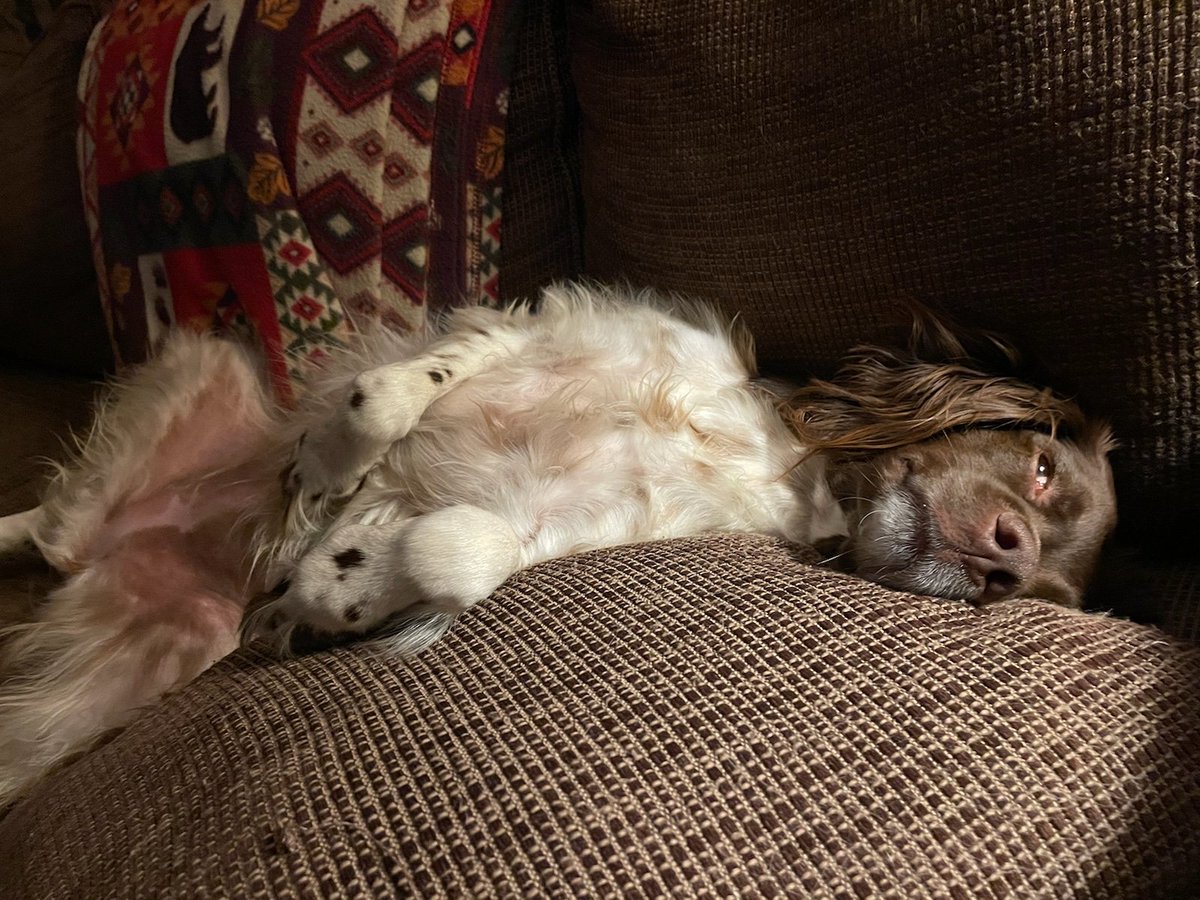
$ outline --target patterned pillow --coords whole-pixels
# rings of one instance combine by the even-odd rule
[[[80,155],[85,201],[109,327],[119,364],[142,360],[170,326],[245,332],[261,343],[279,398],[289,400],[306,367],[347,336],[354,323],[376,320],[404,330],[422,326],[428,308],[487,300],[497,295],[496,255],[499,237],[499,179],[503,158],[507,65],[506,40],[515,0],[380,0],[365,5],[291,0],[134,0],[118,4],[93,34],[80,80],[82,111]]]

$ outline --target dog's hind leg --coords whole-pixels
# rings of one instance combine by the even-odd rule
[[[236,645],[238,625],[246,598],[262,588],[247,549],[264,522],[282,517],[280,491],[275,477],[284,451],[252,362],[234,346],[186,335],[169,344],[160,358],[142,368],[104,404],[78,458],[53,481],[37,517],[11,524],[14,537],[27,528],[46,559],[68,578],[37,610],[35,621],[10,628],[0,636],[0,806],[53,766],[90,746],[107,730],[126,724],[139,708],[188,681]]]
[[[144,521],[156,503],[178,510],[190,507],[192,497],[180,493],[186,488],[201,497],[213,495],[194,486],[218,473],[233,469],[264,453],[267,437],[275,428],[256,367],[243,351],[231,343],[188,333],[175,334],[158,356],[113,389],[97,406],[94,423],[75,459],[62,467],[45,492],[33,538],[49,563],[63,573],[78,572],[113,542],[114,526],[123,513],[133,513],[132,522]]]
[[[76,574],[48,598],[37,621],[6,629],[4,651],[7,672],[0,693],[0,809],[53,767],[88,748],[109,730],[126,725],[141,708],[170,690],[182,686],[235,647],[242,604],[197,582],[181,583],[188,575],[177,570],[158,572],[147,567],[144,578],[159,582],[159,591],[177,605],[162,604],[147,592],[135,593],[123,559]]]

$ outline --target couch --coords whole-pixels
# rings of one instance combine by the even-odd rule
[[[766,371],[792,377],[826,372],[848,346],[897,321],[904,296],[937,303],[966,320],[1006,331],[1088,409],[1111,419],[1123,445],[1114,458],[1121,508],[1119,570],[1102,573],[1094,611],[1079,613],[1029,598],[981,608],[894,592],[816,567],[813,551],[760,536],[718,534],[579,555],[521,571],[416,660],[387,660],[352,645],[281,662],[252,647],[236,652],[92,752],[55,773],[0,820],[0,884],[6,897],[616,896],[1163,897],[1200,895],[1200,564],[1200,282],[1195,275],[1199,6],[1176,4],[805,3],[794,0],[528,0],[512,15],[499,292],[517,298],[556,278],[623,279],[722,302],[752,326]],[[25,370],[9,373],[2,396],[5,513],[28,500],[34,443],[78,420],[89,384]],[[4,569],[9,609],[19,611],[44,573]]]

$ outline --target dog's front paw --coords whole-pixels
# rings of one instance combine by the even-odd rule
[[[280,654],[357,639],[420,599],[404,573],[394,568],[394,547],[409,526],[406,520],[381,525],[352,525],[341,527],[303,557],[291,571],[287,580],[252,602],[243,624],[242,641],[264,640]]]

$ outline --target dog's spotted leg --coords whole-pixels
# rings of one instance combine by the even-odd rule
[[[485,598],[521,566],[519,537],[503,518],[479,508],[463,504],[383,525],[351,525],[338,529],[300,560],[282,597],[273,603],[269,616],[275,628],[299,625],[332,636],[367,633],[401,612],[458,614]]]
[[[44,515],[41,506],[24,512],[0,518],[0,556],[5,556],[31,552],[36,549],[33,536]]]
[[[519,354],[530,338],[527,330],[500,320],[488,326],[474,324],[451,331],[411,359],[363,372],[356,376],[330,417],[303,435],[296,449],[295,460],[283,473],[283,483],[293,502],[309,512],[326,502],[352,494],[362,483],[364,477],[393,443],[405,437],[432,403],[468,379],[503,361]]]

